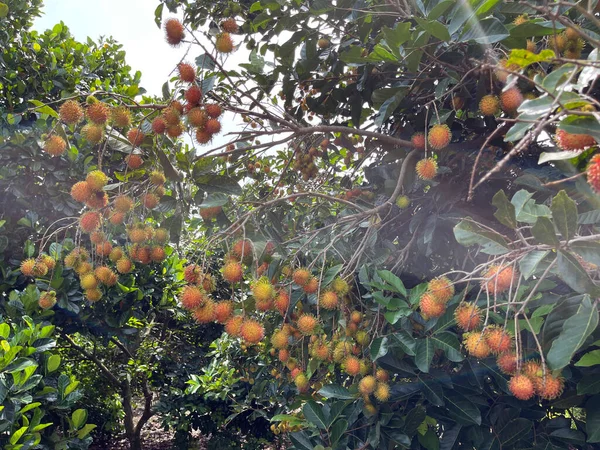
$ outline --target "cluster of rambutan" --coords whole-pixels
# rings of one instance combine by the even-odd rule
[[[548,37],[548,48],[560,52],[566,59],[579,59],[585,46],[585,41],[580,36],[574,28],[570,27],[565,30],[565,31]]]
[[[29,258],[22,261],[20,267],[21,272],[25,277],[39,278],[44,277],[52,272],[56,265],[56,260],[49,255],[41,253],[37,258]],[[47,291],[40,294],[38,301],[39,306],[43,309],[51,309],[56,303],[56,291]]]
[[[446,277],[439,277],[429,281],[427,291],[422,294],[419,305],[421,313],[424,318],[435,318],[440,317],[445,313],[447,303],[451,300],[454,295],[455,289],[451,281]]]
[[[482,274],[484,279],[481,283],[481,288],[491,295],[498,295],[507,291],[510,289],[515,287],[520,276],[517,270],[516,271],[512,265],[492,265]]]
[[[515,362],[510,361],[510,367],[513,371],[507,371],[500,367],[505,373],[513,375],[509,381],[508,385],[509,389],[514,396],[521,400],[528,400],[536,395],[546,400],[553,400],[557,398],[562,394],[564,387],[564,379],[551,373],[549,369],[538,361],[534,360],[530,360],[523,363],[521,370],[517,372],[516,356],[511,354],[505,358],[513,358]]]
[[[328,139],[324,139],[320,144],[319,147],[312,146],[307,150],[301,150],[299,147],[295,152],[293,166],[294,170],[298,171],[302,174],[302,178],[307,181],[315,177],[318,173],[318,168],[315,161],[316,158],[323,156],[330,143]]]

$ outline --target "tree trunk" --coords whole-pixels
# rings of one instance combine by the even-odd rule
[[[122,401],[125,414],[124,421],[126,436],[131,450],[142,450],[141,439],[141,432],[143,427],[148,421],[152,417],[153,413],[151,408],[152,404],[153,395],[148,388],[147,378],[144,378],[142,382],[142,389],[144,396],[144,409],[142,414],[137,423],[134,422],[134,413],[132,403],[131,385],[128,381],[124,381],[122,385]]]

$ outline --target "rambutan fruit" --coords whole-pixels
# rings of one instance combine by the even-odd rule
[[[283,317],[285,315],[289,307],[290,302],[290,298],[288,294],[284,291],[283,290],[279,290],[274,300],[274,306],[280,313]]]
[[[311,276],[308,281],[304,286],[302,286],[303,291],[308,294],[313,294],[317,292],[319,288],[319,280],[315,277]]]
[[[206,144],[210,142],[212,138],[212,134],[209,133],[203,129],[198,128],[196,131],[195,137],[197,142],[202,145]]]
[[[509,375],[513,375],[516,373],[517,365],[517,361],[516,356],[514,352],[506,352],[498,355],[496,362],[498,367],[502,373]]]
[[[587,168],[586,175],[587,173],[587,180],[590,185],[596,192],[600,192],[600,153],[592,157]]]
[[[237,33],[239,28],[235,20],[235,19],[230,17],[221,22],[221,26],[222,30],[228,33]]]
[[[40,261],[49,269],[47,270],[52,270],[55,268],[56,262],[54,258],[49,255],[45,254],[43,254],[39,256]]]
[[[191,284],[195,284],[199,283],[203,276],[203,273],[201,267],[195,264],[192,264],[185,267],[184,272],[184,280]]]
[[[206,221],[209,221],[217,217],[222,210],[222,206],[215,206],[213,207],[205,207],[203,208],[201,207],[199,212],[201,217]]]
[[[84,116],[84,112],[80,105],[76,101],[72,100],[68,100],[62,104],[59,110],[59,116],[61,121],[69,125],[77,124],[83,120]]]
[[[105,266],[99,266],[94,270],[94,274],[99,282],[107,286],[113,286],[116,284],[118,277],[109,267]]]
[[[555,140],[558,146],[563,150],[573,151],[585,149],[585,148],[596,145],[596,140],[592,136],[584,134],[575,134],[569,133],[561,129],[556,131]]]
[[[212,103],[210,104],[205,104],[204,107],[206,112],[210,117],[215,119],[222,115],[222,110],[220,106],[220,105]]]
[[[166,258],[166,253],[163,247],[158,245],[156,245],[152,247],[151,251],[151,255],[150,255],[153,262],[158,263],[163,262]]]
[[[76,264],[75,268],[75,272],[80,276],[84,275],[93,271],[93,267],[90,262],[85,261],[81,261]]]
[[[529,378],[524,375],[514,375],[510,380],[508,385],[509,389],[514,396],[518,399],[523,400],[529,400],[534,394],[534,386],[532,382]]]
[[[218,119],[215,119],[211,118],[206,122],[205,129],[206,132],[212,135],[219,133],[221,129],[221,125]]]
[[[493,116],[499,113],[500,109],[500,101],[498,97],[494,95],[486,95],[481,98],[479,105],[479,109],[483,116]]]
[[[94,124],[87,124],[82,128],[81,133],[88,142],[93,145],[100,143],[104,140],[104,130],[101,126]]]
[[[285,349],[281,349],[278,353],[278,358],[282,363],[286,363],[289,360],[290,356],[289,350]]]
[[[89,199],[92,194],[92,190],[86,181],[81,181],[74,184],[71,189],[70,193],[72,198],[76,201],[83,203]]]
[[[179,63],[177,67],[180,79],[182,81],[190,83],[194,82],[196,77],[196,69],[191,65],[187,63]]]
[[[375,391],[377,383],[377,381],[374,376],[370,375],[361,379],[358,386],[358,389],[361,394],[367,396],[371,394]]]
[[[340,277],[336,277],[333,281],[331,285],[331,289],[337,294],[342,297],[348,294],[350,288],[348,282]]]
[[[235,283],[240,282],[243,278],[243,269],[240,263],[235,261],[231,261],[224,265],[222,270],[223,278],[230,283]]]
[[[185,91],[184,96],[187,102],[191,105],[197,105],[200,101],[202,97],[202,93],[200,88],[196,85],[192,85]]]
[[[333,358],[334,362],[339,363],[341,363],[347,355],[351,353],[352,349],[352,345],[348,342],[339,342],[335,347],[333,353]]]
[[[132,145],[133,147],[137,147],[141,145],[144,141],[145,135],[140,129],[136,128],[133,128],[129,130],[127,134],[127,138]]]
[[[141,243],[145,241],[147,237],[147,235],[144,229],[138,227],[134,227],[129,230],[128,233],[129,240],[134,243]]]
[[[131,261],[131,260],[126,257],[121,257],[121,258],[117,260],[116,265],[117,271],[122,274],[126,274],[132,271],[133,265]]]
[[[20,267],[21,272],[24,276],[31,277],[34,275],[34,270],[36,263],[35,259],[30,258],[22,261]]]
[[[380,402],[385,402],[389,400],[390,396],[390,388],[388,384],[384,382],[378,382],[374,394],[375,398]]]
[[[99,191],[91,194],[85,203],[88,208],[95,209],[100,209],[105,207],[109,204],[109,199],[107,193],[103,191]]]
[[[242,338],[246,343],[251,344],[256,344],[260,342],[264,337],[265,333],[264,327],[257,321],[253,319],[245,319],[240,328],[240,334]]]
[[[549,400],[553,400],[561,396],[564,388],[564,380],[559,377],[555,377],[548,373],[547,372],[545,378],[541,377],[535,388],[536,392],[542,399]]]
[[[147,193],[143,196],[142,200],[144,206],[149,209],[153,209],[157,207],[160,202],[160,200],[158,196],[153,193]]]
[[[182,42],[185,37],[185,33],[183,24],[179,20],[175,18],[170,18],[165,21],[164,28],[167,41],[169,45],[176,47]]]
[[[245,239],[236,241],[232,247],[231,251],[231,255],[235,257],[237,260],[249,265],[252,260],[254,248],[252,241]]]
[[[93,289],[97,288],[98,284],[98,281],[96,277],[93,273],[85,273],[80,279],[80,283],[81,287],[85,290],[89,289]]]
[[[189,125],[193,127],[198,127],[204,129],[206,123],[209,119],[207,112],[201,108],[195,107],[190,110],[187,115],[187,120]]]
[[[133,199],[130,197],[126,195],[118,195],[114,200],[114,207],[117,211],[121,212],[126,213],[133,209],[134,203]]]
[[[335,310],[338,306],[339,300],[337,294],[333,291],[327,291],[320,296],[319,303],[322,308],[329,310]]]
[[[465,331],[471,331],[477,328],[481,325],[481,313],[478,307],[473,303],[461,303],[454,312],[454,316],[458,327]]]
[[[526,42],[526,49],[530,52],[535,53],[537,49],[537,46],[534,40],[528,39]]]
[[[122,248],[120,247],[114,247],[109,255],[109,260],[114,263],[118,262],[117,261],[125,256],[125,254]]]
[[[378,368],[375,373],[375,378],[376,376],[377,381],[384,382],[388,382],[390,378],[389,373],[385,370],[381,368]]]
[[[513,341],[512,336],[500,327],[494,326],[486,328],[484,335],[488,346],[493,354],[500,354],[506,352],[512,348]]]
[[[240,332],[242,324],[244,320],[243,316],[239,315],[235,315],[225,322],[225,331],[231,336],[236,337],[240,336]]]
[[[103,125],[107,122],[110,115],[110,107],[105,103],[98,101],[88,106],[86,113],[89,120],[94,123],[98,125]]]
[[[463,338],[463,343],[467,350],[470,355],[481,359],[488,357],[491,351],[487,344],[484,333],[480,332],[471,332],[465,334]]]
[[[275,290],[273,286],[270,282],[266,277],[262,277],[253,284],[251,288],[254,297],[257,303],[260,302],[270,302],[274,298],[275,294]]]
[[[273,335],[271,337],[271,342],[272,346],[276,349],[280,349],[287,348],[289,344],[289,334],[282,330],[279,329],[274,331]]]
[[[215,303],[211,298],[206,298],[203,304],[193,310],[192,313],[196,321],[200,323],[207,323],[211,322],[215,320]]]
[[[38,305],[43,309],[49,309],[53,307],[56,303],[57,302],[56,297],[56,292],[54,291],[48,291],[41,293],[41,294],[38,300]]]
[[[166,124],[166,126],[173,125],[174,125],[180,122],[181,113],[173,106],[170,106],[163,111],[162,117]]]
[[[454,286],[450,280],[446,277],[439,277],[431,280],[428,284],[428,291],[432,294],[436,301],[443,303],[447,303],[454,295],[455,290]]]
[[[451,139],[451,133],[450,129],[447,125],[443,124],[435,124],[429,131],[427,137],[429,145],[432,149],[436,150],[440,150],[446,147],[450,143]]]
[[[294,379],[294,383],[297,387],[298,391],[302,393],[307,391],[310,383],[307,377],[304,373],[298,373]]]
[[[80,218],[79,224],[84,233],[90,233],[96,230],[100,227],[101,221],[101,214],[96,211],[90,211],[83,214]]]
[[[90,189],[94,192],[100,191],[105,187],[108,182],[108,177],[101,170],[95,170],[87,174],[86,181]]]
[[[165,133],[167,127],[167,123],[163,117],[156,117],[152,122],[151,126],[154,133],[157,134],[161,135]]]
[[[228,32],[223,32],[218,34],[216,38],[215,46],[218,52],[223,53],[231,53],[233,50],[233,42],[231,36]]]
[[[300,332],[305,335],[311,335],[315,333],[318,326],[318,321],[316,317],[310,314],[304,313],[298,318],[297,323],[297,327]]]
[[[45,152],[52,156],[60,156],[65,152],[67,144],[63,138],[57,135],[50,135],[46,140],[43,148]]]
[[[522,366],[521,371],[522,375],[526,376],[533,381],[537,378],[543,376],[544,373],[544,369],[541,364],[538,360],[530,360],[525,362]],[[547,373],[548,371],[546,368],[545,372]]]
[[[512,285],[516,285],[519,275],[517,271],[511,266],[492,265],[485,271],[484,277],[486,280],[482,281],[482,287],[486,288],[489,293],[493,295],[496,294],[500,294],[510,289]]]
[[[131,124],[131,112],[127,107],[123,106],[119,106],[111,109],[111,119],[114,126],[120,128],[128,128]]]
[[[420,149],[424,149],[425,147],[425,142],[426,138],[424,133],[422,132],[416,132],[418,133],[414,133],[411,137],[411,141],[415,147],[415,148]]]
[[[144,160],[140,154],[130,154],[125,157],[125,164],[126,162],[128,168],[134,170],[140,168],[144,164]]]
[[[181,297],[181,301],[182,305],[185,309],[192,310],[197,308],[203,304],[206,300],[206,296],[200,288],[196,286],[191,286],[189,285],[184,287]]]
[[[87,289],[83,292],[85,296],[88,301],[93,302],[99,301],[102,297],[102,292],[100,289],[96,288],[91,288],[93,289]]]
[[[311,355],[315,358],[321,361],[328,361],[330,357],[331,353],[330,347],[326,341],[322,339],[315,341],[311,349]]]
[[[432,294],[426,291],[421,297],[419,303],[421,314],[429,318],[435,318],[440,317],[446,312],[446,307],[444,303],[438,302]]]
[[[350,355],[342,361],[342,366],[346,373],[351,376],[357,376],[360,372],[360,363],[359,359],[354,356]]]
[[[520,90],[516,87],[512,87],[501,93],[500,97],[500,101],[502,108],[505,112],[510,113],[515,112],[522,103],[524,99],[522,94]]]
[[[227,322],[231,318],[233,314],[234,308],[233,302],[228,300],[224,300],[226,301],[221,301],[216,303],[215,308],[215,320],[219,323],[223,324]]]
[[[317,42],[317,47],[320,49],[324,49],[328,48],[331,44],[329,40],[329,39],[322,37]]]
[[[100,231],[95,231],[90,234],[90,242],[93,244],[98,244],[103,242],[106,240],[106,236],[104,232]]]
[[[352,312],[350,316],[350,321],[357,324],[361,323],[363,316],[361,312],[356,310]]]
[[[35,277],[41,277],[45,276],[48,272],[48,267],[44,262],[42,259],[37,259],[33,268],[33,274],[31,274]]]
[[[416,166],[416,170],[417,174],[421,179],[428,180],[432,180],[436,176],[438,168],[437,161],[433,158],[425,158],[417,162]]]
[[[308,283],[312,276],[309,270],[304,268],[299,268],[294,271],[292,275],[293,282],[300,286],[304,286]]]
[[[167,135],[172,138],[176,138],[182,135],[184,131],[183,125],[179,122],[177,124],[169,125],[166,130]]]
[[[144,264],[149,264],[151,261],[151,248],[147,246],[143,246],[145,247],[140,247],[137,249],[136,256],[136,260],[141,263]]]
[[[98,243],[96,246],[96,253],[100,256],[101,256],[105,257],[109,255],[112,250],[112,244],[109,242],[105,241],[105,242]]]

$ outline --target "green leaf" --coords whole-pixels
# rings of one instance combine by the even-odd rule
[[[21,438],[24,435],[28,428],[28,426],[23,426],[14,432],[10,438],[10,444],[15,445]]]
[[[577,385],[577,395],[592,395],[600,393],[600,377],[596,374],[592,374],[588,375],[584,375]]]
[[[59,118],[59,116],[57,112],[53,109],[39,100],[31,99],[30,98],[29,102],[36,106],[35,111],[41,114],[46,114],[57,119]]]
[[[405,330],[401,330],[391,335],[395,342],[395,345],[398,345],[404,352],[410,356],[414,356],[415,354],[416,341],[412,334]]]
[[[98,426],[94,424],[86,424],[77,434],[78,439],[83,439],[89,435],[91,431],[95,429]]]
[[[540,153],[540,156],[538,161],[538,165],[545,164],[543,163],[554,161],[558,161],[569,160],[575,158],[580,155],[585,151],[583,150],[578,150],[576,151],[568,151],[548,152],[544,152]]]
[[[447,27],[441,23],[435,20],[429,21],[423,19],[416,16],[414,18],[422,29],[428,32],[433,36],[441,40],[446,42],[450,40],[450,34]]]
[[[494,196],[492,200],[492,205],[496,207],[497,209],[494,215],[499,222],[506,226],[510,228],[516,228],[517,224],[515,210],[514,205],[510,203],[503,190],[499,190]]]
[[[592,293],[597,294],[599,290],[597,286],[594,285],[588,274],[573,255],[562,250],[559,250],[557,257],[557,275],[570,287],[578,293]]]
[[[460,42],[464,42],[473,41],[479,44],[492,44],[501,41],[510,35],[508,31],[501,21],[495,18],[490,18],[479,21],[469,28],[465,27],[465,31],[459,39]]]
[[[530,278],[536,272],[539,265],[550,252],[551,251],[537,251],[537,250],[529,253],[525,256],[519,261],[519,268],[522,275],[526,280]]]
[[[381,127],[385,122],[393,113],[400,104],[404,98],[406,94],[407,90],[403,89],[398,91],[392,96],[385,100],[379,109],[379,113],[375,119],[374,122],[376,126]]]
[[[526,435],[531,430],[532,426],[532,422],[525,418],[517,418],[512,420],[505,425],[500,433],[499,438],[502,448],[508,448]]]
[[[379,337],[373,340],[370,349],[371,358],[374,362],[379,358],[385,356],[388,352],[388,338],[385,336]]]
[[[71,419],[76,429],[80,429],[85,423],[87,420],[87,410],[83,409],[77,409],[77,410],[73,412]]]
[[[517,65],[522,68],[528,67],[529,65],[542,62],[547,62],[553,60],[556,56],[553,50],[547,49],[543,50],[538,53],[534,53],[529,51],[525,49],[512,49],[507,62],[508,65]]]
[[[200,55],[195,59],[195,60],[197,67],[202,70],[213,71],[216,67],[215,61],[214,58],[210,55],[205,53]]]
[[[60,365],[61,359],[60,355],[56,354],[52,354],[48,359],[47,364],[47,370],[49,373],[54,371],[57,370]]]
[[[532,233],[536,240],[540,243],[557,247],[559,243],[558,237],[556,235],[555,229],[553,224],[551,220],[546,217],[539,217],[534,225],[531,230]]]
[[[395,292],[402,294],[405,298],[407,296],[407,292],[405,287],[401,279],[391,272],[387,270],[378,270],[377,273],[381,278],[383,280],[394,288]]]
[[[305,432],[301,431],[290,434],[290,439],[296,449],[301,450],[315,450],[315,446],[314,446]]]
[[[415,352],[415,363],[418,369],[424,373],[428,373],[430,368],[434,353],[434,344],[432,340],[426,337],[416,341]]]
[[[318,392],[321,395],[326,398],[342,399],[347,400],[356,398],[356,396],[352,394],[345,388],[341,386],[335,384],[331,384],[321,388]]]
[[[587,353],[581,357],[577,363],[575,363],[575,366],[584,367],[588,367],[600,364],[600,350],[594,350]]]
[[[478,408],[470,401],[465,397],[464,397],[459,394],[454,394],[446,397],[446,406],[452,416],[456,421],[458,423],[462,425],[474,425],[481,426],[481,414]]]
[[[322,407],[313,400],[309,400],[302,409],[305,418],[309,422],[321,429],[327,429],[325,416],[323,412]]]
[[[596,395],[589,399],[585,406],[586,412],[586,423],[587,443],[596,443],[600,442],[600,396]]]
[[[581,256],[584,260],[588,262],[596,265],[600,265],[600,243],[592,241],[582,241],[580,242],[574,242],[569,245],[570,249]]]
[[[551,210],[555,225],[561,234],[567,241],[571,239],[576,235],[577,229],[577,218],[578,216],[576,203],[570,198],[564,190],[562,190],[552,199]]]
[[[5,4],[0,2],[0,18],[5,18],[8,14],[9,10],[8,5]]]
[[[579,214],[578,219],[578,224],[583,225],[600,223],[600,209],[590,211]]]
[[[334,449],[341,438],[348,428],[348,421],[344,419],[340,419],[335,422],[331,427],[330,432],[330,436],[331,445]]]
[[[550,349],[547,355],[547,363],[552,370],[556,370],[561,369],[569,364],[573,356],[580,348],[591,333],[597,328],[598,322],[598,312],[595,306],[591,302],[589,295],[585,295],[574,315],[565,319],[560,335],[554,340]]]
[[[580,116],[570,115],[558,123],[558,128],[570,133],[579,134],[587,134],[593,136],[598,141],[600,141],[600,125],[594,117],[586,116]]]
[[[0,323],[0,337],[4,339],[7,339],[10,333],[10,326],[8,323],[2,322],[4,323]]]
[[[410,39],[411,34],[410,29],[411,25],[410,22],[406,22],[402,23],[398,23],[393,29],[391,29],[385,26],[382,29],[382,33],[384,37],[385,41],[387,45],[395,56],[399,59],[401,58],[400,46]]]
[[[507,243],[501,235],[483,228],[471,221],[463,220],[454,227],[454,234],[458,243],[467,247],[477,244],[481,246],[481,252],[492,255],[500,255],[508,252]]]
[[[444,351],[448,359],[454,362],[461,362],[464,358],[460,352],[460,344],[456,336],[449,332],[443,332],[432,335],[430,338],[433,342],[436,348],[440,349]]]

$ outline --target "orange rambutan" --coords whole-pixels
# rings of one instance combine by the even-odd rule
[[[450,129],[447,125],[443,124],[435,124],[429,131],[427,135],[427,139],[429,144],[432,149],[436,150],[440,150],[446,147],[450,143],[451,139],[451,133]]]
[[[157,207],[160,202],[160,200],[158,196],[153,193],[147,193],[143,196],[142,201],[144,206],[149,209],[153,209]]]
[[[509,375],[513,375],[516,373],[517,365],[517,360],[515,352],[506,352],[498,355],[496,362],[498,367],[502,373]]]
[[[331,351],[330,347],[327,343],[322,340],[318,340],[313,344],[312,349],[311,355],[315,358],[321,361],[328,361],[331,355]]]
[[[105,257],[109,255],[112,250],[112,244],[109,242],[105,241],[105,242],[98,243],[96,246],[96,253],[100,256]]]
[[[441,317],[445,313],[446,307],[444,303],[438,302],[432,294],[428,292],[426,292],[421,296],[419,304],[422,315],[428,318],[434,318]]]
[[[169,107],[163,110],[162,117],[165,122],[167,126],[170,125],[174,125],[180,122],[181,113],[173,102]]]
[[[93,145],[102,142],[104,138],[104,131],[103,127],[92,123],[86,125],[82,128],[81,133],[88,142]]]
[[[235,337],[240,336],[241,327],[244,321],[244,317],[240,315],[235,315],[225,322],[225,330],[230,336]]]
[[[213,135],[219,133],[221,129],[221,125],[218,119],[211,118],[206,122],[205,127],[205,131],[210,134]]]
[[[319,300],[319,303],[322,308],[329,310],[333,310],[337,308],[339,301],[338,297],[336,293],[332,291],[327,291],[322,294]]]
[[[239,261],[249,264],[252,260],[254,248],[252,241],[251,242],[249,239],[237,240],[232,247],[231,251],[231,255]]]
[[[478,307],[473,303],[461,303],[454,312],[454,316],[458,327],[465,331],[471,331],[479,327],[481,323],[481,313]]]
[[[94,270],[94,274],[99,282],[107,286],[114,286],[117,282],[118,278],[116,274],[107,266],[99,266]]]
[[[202,93],[200,88],[196,85],[192,85],[185,91],[184,96],[187,102],[191,105],[197,105],[200,101],[202,97]]]
[[[128,168],[134,170],[140,168],[144,164],[144,160],[140,154],[130,154],[125,157],[125,164],[126,162]]]
[[[90,242],[93,244],[98,244],[103,242],[106,240],[106,236],[104,232],[100,231],[95,231],[90,234]]]
[[[496,294],[500,294],[510,289],[512,285],[516,285],[519,275],[517,271],[510,266],[491,265],[483,275],[486,280],[482,281],[482,287],[486,288],[489,293],[493,295]]]
[[[182,42],[185,37],[185,33],[183,24],[179,20],[175,18],[170,18],[165,21],[164,27],[166,36],[167,43],[172,46],[176,47]]]
[[[114,263],[118,262],[117,261],[125,256],[125,254],[122,248],[120,247],[114,247],[109,255],[109,260]]]
[[[215,320],[215,303],[211,298],[206,298],[204,302],[198,307],[193,310],[192,313],[196,321],[200,323],[207,323],[211,322]]]
[[[147,236],[145,231],[143,228],[135,227],[128,230],[128,236],[130,241],[137,244],[141,243],[145,241]]]
[[[308,294],[313,294],[317,292],[319,288],[319,280],[315,277],[311,276],[308,281],[304,286],[302,286],[303,291]]]
[[[50,135],[46,140],[43,148],[45,152],[52,156],[60,156],[65,152],[67,144],[63,138],[57,135]]]
[[[290,356],[289,350],[285,349],[281,349],[278,353],[278,358],[282,363],[286,363],[289,360]]]
[[[81,229],[86,233],[90,233],[96,230],[100,227],[101,221],[101,216],[99,212],[94,211],[90,211],[85,213],[81,216],[79,221]]]
[[[196,72],[195,68],[191,65],[187,63],[179,63],[177,67],[178,69],[180,80],[186,82],[191,83],[195,81],[196,76]]]
[[[166,259],[166,254],[165,249],[161,246],[156,245],[152,247],[150,256],[151,256],[152,261],[156,263],[160,263]]]
[[[292,275],[293,282],[300,286],[304,286],[308,283],[312,276],[309,270],[304,268],[299,268],[294,271]]]
[[[74,184],[71,189],[70,193],[72,198],[76,201],[83,203],[89,199],[92,194],[92,190],[86,181],[81,181]]]
[[[228,18],[221,22],[221,26],[222,30],[228,33],[237,33],[239,28],[234,18],[228,17],[230,18]]]
[[[195,135],[196,139],[197,142],[202,145],[210,142],[212,138],[212,135],[203,129],[198,128]]]
[[[92,122],[98,125],[104,125],[107,121],[110,115],[110,107],[105,103],[99,101],[88,105],[87,111],[86,111],[88,119]]]
[[[57,302],[56,297],[56,292],[54,291],[48,291],[41,293],[41,294],[38,300],[38,305],[43,309],[49,309],[53,307],[56,303]]]
[[[580,150],[584,149],[584,148],[596,145],[596,140],[592,136],[585,134],[577,134],[569,133],[561,129],[556,131],[555,140],[558,146],[563,150],[573,151]]]
[[[290,298],[288,294],[283,290],[279,290],[274,300],[274,307],[279,311],[282,316],[285,315],[289,307],[290,302]]]
[[[257,321],[253,319],[245,319],[240,328],[240,334],[242,338],[246,343],[251,344],[256,344],[260,342],[264,337],[265,333],[264,327]]]
[[[140,129],[136,128],[133,128],[129,130],[127,134],[127,138],[132,145],[133,147],[137,147],[141,145],[144,141],[145,135]]]
[[[437,161],[433,158],[425,158],[417,162],[416,166],[416,170],[417,174],[421,179],[428,180],[432,180],[436,176],[438,168]]]
[[[206,122],[210,119],[207,113],[204,109],[197,107],[190,109],[187,115],[187,120],[189,125],[193,127],[198,127],[204,129]]]
[[[223,278],[230,283],[235,283],[240,282],[243,278],[243,269],[240,263],[236,261],[230,261],[224,265],[222,270]]]
[[[117,271],[122,274],[126,274],[130,272],[131,272],[133,266],[131,260],[126,257],[121,257],[121,258],[117,260],[116,265]]]
[[[114,200],[114,207],[117,211],[121,212],[126,213],[133,209],[134,203],[133,199],[130,197],[126,195],[118,195]]]
[[[311,335],[315,333],[318,326],[318,321],[316,317],[310,314],[304,313],[298,318],[297,323],[298,330],[305,335]]]
[[[289,334],[282,330],[277,328],[271,337],[271,343],[274,348],[279,350],[280,349],[287,348],[289,344]]]
[[[178,123],[171,125],[168,126],[166,130],[167,135],[172,138],[176,138],[182,135],[184,131],[183,125],[179,121]]]
[[[62,104],[59,110],[59,114],[61,121],[69,125],[76,124],[82,121],[84,117],[84,112],[79,103],[73,100],[68,100]]]
[[[357,376],[360,372],[360,363],[359,359],[354,356],[350,355],[342,361],[342,366],[347,374],[351,376]]]
[[[534,386],[531,380],[527,377],[523,375],[514,375],[510,380],[508,385],[509,389],[514,396],[518,399],[523,400],[527,400],[534,396]]]
[[[218,52],[223,53],[231,53],[233,50],[233,42],[231,36],[228,32],[223,32],[218,34],[216,38],[215,46]]]
[[[208,221],[212,220],[212,219],[217,217],[222,210],[222,206],[215,206],[213,207],[205,207],[203,208],[201,207],[199,212],[201,217],[205,220]]]
[[[479,109],[481,113],[485,116],[493,116],[499,113],[500,109],[500,101],[498,97],[494,95],[486,95],[481,98],[479,105]]]
[[[490,353],[490,349],[487,344],[484,333],[480,332],[471,332],[465,334],[463,338],[463,343],[467,350],[470,355],[479,358],[484,358],[488,357]]]
[[[93,289],[87,289],[83,292],[87,300],[91,302],[95,302],[101,299],[102,297],[102,292],[100,289],[96,288],[91,288]]]
[[[185,309],[192,310],[197,308],[203,304],[206,300],[206,297],[204,293],[200,288],[196,286],[191,286],[189,285],[184,287],[181,297],[181,301],[182,305]]]
[[[500,354],[506,352],[512,348],[513,341],[512,336],[500,327],[494,326],[486,328],[484,335],[485,335],[486,342],[489,348],[493,354]]]
[[[600,192],[600,155],[594,155],[591,159],[589,164],[587,168],[587,180],[590,185],[596,192]]]
[[[89,208],[94,209],[100,209],[105,207],[109,204],[109,199],[107,193],[103,191],[99,191],[91,194],[91,196],[87,199],[86,204]]]
[[[389,373],[385,370],[381,368],[378,368],[375,373],[375,378],[376,376],[377,381],[384,382],[388,382],[390,378]]]
[[[425,144],[426,138],[424,133],[422,132],[416,132],[418,133],[414,133],[411,137],[411,141],[415,147],[415,148],[419,149],[423,149],[425,148]]]
[[[220,106],[220,105],[212,103],[210,104],[205,104],[204,107],[206,112],[210,117],[215,119],[222,115],[222,110]]]
[[[524,99],[522,94],[520,90],[516,87],[512,87],[501,93],[500,97],[500,101],[503,111],[510,113],[515,112],[522,103]]]
[[[357,324],[361,323],[363,316],[361,312],[359,311],[353,311],[350,316],[350,321]]]
[[[232,301],[227,300],[221,301],[216,303],[215,308],[215,320],[223,325],[225,323],[232,317],[234,309],[234,305]]]
[[[200,282],[203,277],[203,272],[200,266],[192,264],[185,267],[184,272],[184,280],[191,284],[196,284]]]
[[[541,377],[536,384],[535,389],[538,395],[542,398],[546,400],[553,400],[561,396],[564,388],[564,381],[562,378],[553,376],[551,374],[547,373],[545,377]]]
[[[428,291],[432,294],[436,301],[443,303],[447,303],[454,295],[455,290],[454,286],[450,280],[446,277],[439,277],[431,280],[428,284]]]
[[[154,133],[159,135],[163,134],[166,130],[167,124],[164,118],[162,117],[156,117],[152,122],[151,126]]]

